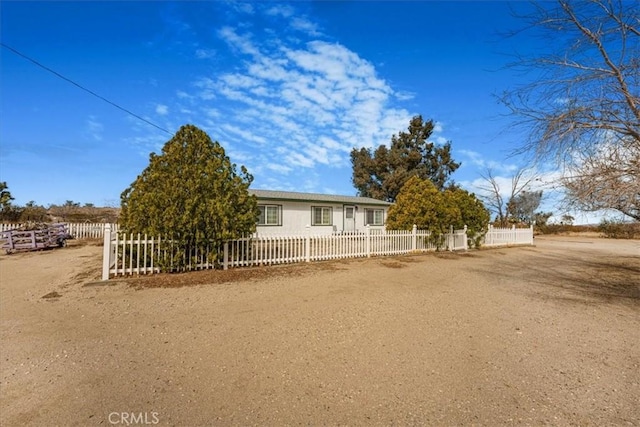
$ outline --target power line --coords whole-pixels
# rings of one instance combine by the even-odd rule
[[[166,133],[171,135],[171,132],[136,114],[129,110],[113,102],[85,87],[66,77],[61,74],[26,55],[2,42],[0,42],[1,46],[9,50],[15,54],[27,60],[51,73],[96,97],[105,102],[134,117]]]

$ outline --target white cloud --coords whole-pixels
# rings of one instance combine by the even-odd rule
[[[399,91],[395,92],[395,97],[400,101],[406,101],[414,99],[415,95],[416,94],[411,92],[405,91]]]
[[[232,7],[237,11],[242,13],[251,15],[255,12],[254,8],[252,4],[248,2],[240,3],[242,2],[229,2]]]
[[[285,158],[287,162],[294,166],[298,166],[305,167],[309,168],[314,166],[314,160],[308,157],[301,153],[290,151],[286,154]]]
[[[230,124],[226,124],[222,126],[222,129],[228,132],[236,135],[241,138],[245,141],[249,141],[261,144],[267,143],[266,142],[265,138],[255,135],[251,131],[239,128]]]
[[[168,106],[162,104],[158,104],[155,109],[157,115],[167,115],[169,111]]]
[[[196,58],[201,59],[208,59],[212,58],[216,55],[216,51],[212,49],[196,49],[195,54]]]
[[[260,185],[264,185],[273,173],[282,177],[273,188],[320,191],[327,185],[321,175],[310,179],[318,166],[323,170],[349,167],[349,152],[356,147],[372,147],[389,143],[392,135],[404,130],[413,114],[394,103],[412,98],[413,94],[395,91],[377,72],[373,64],[342,44],[320,39],[317,25],[295,11],[292,6],[273,5],[255,7],[254,13],[265,12],[272,20],[285,21],[290,25],[264,29],[238,22],[232,26],[221,27],[216,33],[224,45],[210,49],[201,45],[194,53],[200,58],[214,57],[227,65],[195,79],[191,85],[176,91],[177,104],[155,109],[157,114],[167,114],[170,110],[175,121],[186,119],[202,127],[227,148],[232,161],[242,161],[256,177],[260,174]],[[296,175],[296,182],[288,183],[284,180],[295,175],[290,172],[304,168],[305,183]],[[297,31],[296,37],[316,35],[306,42],[291,37],[291,30]]]
[[[203,111],[207,117],[214,118],[219,118],[221,115],[219,111],[217,109],[213,108],[204,108]]]
[[[294,170],[293,168],[288,166],[276,163],[266,163],[266,168],[272,171],[282,174],[287,174]]]
[[[230,27],[226,26],[219,30],[218,35],[232,47],[238,50],[242,53],[256,55],[259,53],[258,49],[256,48],[251,40],[250,35],[246,35],[242,36],[236,33],[234,29]]]
[[[485,159],[483,155],[477,152],[470,150],[457,150],[455,151],[463,156],[463,164],[467,161],[483,170],[489,169],[499,174],[512,174],[520,168],[515,164],[502,161],[497,161],[489,159]]]
[[[250,88],[257,86],[262,82],[250,76],[238,74],[225,74],[220,77],[220,81],[230,87],[239,88],[245,89]]]
[[[265,11],[266,14],[272,16],[281,16],[287,18],[293,15],[295,13],[294,12],[293,8],[287,5],[276,4]]]
[[[92,138],[97,141],[101,141],[103,138],[102,134],[104,130],[103,124],[99,122],[95,116],[89,116],[85,123],[85,132]]]
[[[299,31],[304,32],[312,36],[317,36],[321,35],[316,24],[310,21],[304,17],[296,17],[291,20],[290,25],[293,28]]]

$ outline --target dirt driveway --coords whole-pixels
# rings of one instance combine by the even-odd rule
[[[183,426],[270,425],[640,425],[640,242],[557,237],[536,239],[536,247],[501,249],[387,258],[376,258],[227,272],[207,272],[170,277],[184,286],[167,288],[168,279],[160,276],[98,284],[101,250],[99,246],[76,246],[39,253],[0,255],[0,424],[4,427],[34,425],[172,425]]]

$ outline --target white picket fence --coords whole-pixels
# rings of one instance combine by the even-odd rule
[[[387,230],[380,233],[373,233],[368,229],[363,233],[343,233],[328,235],[313,235],[309,234],[294,236],[257,236],[234,240],[226,242],[223,248],[223,268],[302,262],[386,255],[404,254],[409,252],[434,250],[438,249],[455,250],[463,250],[467,249],[466,229],[460,230],[453,230],[443,236],[439,245],[431,239],[428,231],[414,229],[410,231],[396,230]]]
[[[67,223],[68,231],[75,239],[102,239],[104,236],[104,232],[107,225],[109,225],[111,232],[116,232],[118,229],[118,224],[96,223]],[[17,229],[27,224],[23,223],[0,223],[0,232],[2,232]]]
[[[438,249],[444,249],[452,251],[468,249],[468,239],[466,227],[460,230],[451,229],[436,242],[427,231],[414,228],[410,231],[387,230],[374,234],[368,229],[363,233],[345,233],[329,235],[312,235],[308,227],[306,234],[291,236],[254,236],[228,241],[219,247],[211,247],[178,251],[169,241],[144,235],[126,235],[112,231],[110,227],[105,227],[104,238],[102,279],[107,280],[112,276],[157,273],[161,271],[175,271],[172,267],[174,261],[179,258],[188,260],[183,270],[196,270],[216,268],[231,268],[349,258],[404,254],[414,252],[434,251]],[[483,244],[487,246],[533,244],[533,228],[521,229],[502,229],[490,227]]]
[[[510,228],[497,228],[490,225],[488,227],[488,231],[480,245],[483,246],[491,247],[498,246],[523,245],[533,245],[534,241],[533,232],[533,225],[528,228],[516,228],[515,225]]]

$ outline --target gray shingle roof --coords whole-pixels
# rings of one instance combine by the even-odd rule
[[[369,205],[390,206],[392,203],[367,197],[351,196],[311,193],[307,193],[269,190],[249,189],[249,193],[256,195],[258,199],[267,200],[305,201],[314,202],[323,202],[340,203]]]

